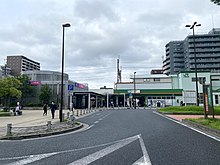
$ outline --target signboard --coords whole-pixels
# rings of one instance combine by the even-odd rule
[[[78,83],[75,83],[75,86],[79,88],[86,88],[86,85]]]
[[[74,89],[74,85],[72,84],[68,84],[68,91],[73,91]]]
[[[212,90],[210,85],[203,85],[203,89],[204,103],[204,114],[206,119],[208,115],[208,114],[212,114],[214,118],[213,104],[212,91]]]
[[[194,91],[183,91],[183,102],[186,104],[196,104],[196,92]]]
[[[32,85],[36,86],[41,85],[41,81],[30,81],[30,85]]]

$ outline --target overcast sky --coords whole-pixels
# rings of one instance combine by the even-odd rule
[[[62,23],[71,23],[71,27],[65,29],[65,73],[69,74],[70,79],[82,83],[88,83],[90,88],[100,88],[101,86],[114,87],[114,82],[116,82],[116,62],[118,57],[120,57],[120,64],[122,71],[122,81],[128,81],[131,74],[136,71],[137,75],[144,74],[148,75],[151,69],[162,68],[162,57],[165,53],[164,48],[166,43],[173,40],[183,40],[191,31],[184,26],[187,24],[192,24],[195,20],[203,26],[196,28],[196,33],[206,33],[214,27],[220,27],[220,6],[217,6],[208,0],[0,0],[0,64],[3,65],[7,55],[23,55],[35,61],[40,62],[42,70],[61,71],[61,59]]]

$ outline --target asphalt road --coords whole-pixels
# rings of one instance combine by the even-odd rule
[[[0,164],[21,165],[27,164],[42,165],[62,165],[69,164],[73,165],[78,164],[107,165],[130,165],[134,164],[177,165],[192,165],[190,164],[207,165],[219,164],[220,160],[220,141],[213,139],[172,121],[160,116],[151,110],[109,110],[107,111],[101,111],[80,119],[81,122],[88,124],[88,127],[80,131],[56,136],[34,139],[14,141],[0,141]]]

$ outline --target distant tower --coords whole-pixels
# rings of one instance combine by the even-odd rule
[[[121,70],[119,68],[119,57],[117,60],[117,83],[121,82]]]

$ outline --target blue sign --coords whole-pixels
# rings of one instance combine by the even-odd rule
[[[68,87],[68,91],[73,91],[74,89],[74,85],[73,84],[69,84]]]

